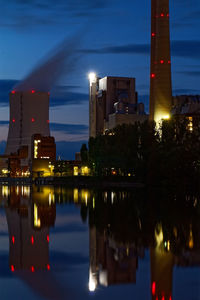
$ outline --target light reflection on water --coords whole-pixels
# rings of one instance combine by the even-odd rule
[[[0,186],[0,193],[1,212],[0,217],[0,260],[1,264],[0,271],[1,282],[0,288],[4,290],[4,300],[14,296],[19,300],[23,294],[30,299],[86,299],[92,295],[97,299],[108,299],[113,298],[164,300],[180,299],[185,300],[200,299],[199,287],[200,283],[200,208],[198,195],[180,195],[152,194],[142,190],[131,191],[123,190],[97,190],[59,187],[13,186]]]

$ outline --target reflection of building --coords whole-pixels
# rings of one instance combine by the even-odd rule
[[[97,231],[96,227],[90,227],[90,259],[89,282],[89,290],[93,292],[98,284],[106,286],[115,284],[130,283],[136,283],[136,273],[138,262],[138,255],[136,254],[136,250],[133,244],[125,245],[114,240],[113,238],[109,237],[109,234],[105,232],[101,233]]]
[[[27,191],[27,187],[17,187],[11,187],[9,192],[8,205],[6,209],[6,215],[8,224],[10,248],[9,253],[9,264],[12,271],[19,270],[27,270],[34,271],[43,269],[48,270],[50,269],[49,258],[49,227],[54,225],[56,211],[54,200],[52,195],[51,197],[49,191],[42,193],[42,197],[38,198],[39,192],[34,195],[34,191],[30,194],[30,187]],[[33,197],[30,198],[29,194]]]
[[[90,88],[89,111],[89,134],[92,138],[99,134],[104,134],[107,130],[112,129],[118,125],[125,124],[132,124],[138,121],[143,121],[147,119],[147,115],[145,115],[144,110],[144,105],[141,103],[138,104],[137,98],[137,94],[135,91],[135,78],[117,77],[111,77],[97,78],[94,73],[93,76],[90,80]]]
[[[157,121],[169,118],[171,109],[172,101],[171,73],[170,39],[169,26],[169,0],[151,0],[151,63],[150,86],[150,119]]]

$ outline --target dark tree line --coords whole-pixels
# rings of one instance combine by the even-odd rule
[[[158,128],[154,122],[135,123],[134,125],[121,125],[110,131],[105,135],[100,135],[95,138],[90,138],[88,153],[85,145],[82,151],[82,156],[84,160],[90,167],[94,175],[101,176],[108,176],[112,174],[112,170],[115,170],[117,175],[125,176],[129,175],[134,176],[135,180],[152,183],[158,182],[175,183],[181,182],[184,185],[192,182],[196,183],[199,179],[200,169],[200,125],[196,124],[192,131],[188,128],[188,120],[183,118],[171,118],[173,119],[163,121]]]

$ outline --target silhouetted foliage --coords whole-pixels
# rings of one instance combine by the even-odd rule
[[[133,125],[122,125],[117,127],[110,131],[105,135],[100,135],[95,138],[90,138],[89,143],[89,164],[95,175],[101,176],[110,175],[114,169],[117,175],[127,176],[128,175],[134,176],[135,180],[146,182],[152,184],[162,181],[167,184],[176,184],[181,181],[183,185],[199,181],[200,165],[200,127],[197,122],[193,130],[189,130],[187,118],[181,118],[175,117],[168,120],[164,120],[157,128],[155,123],[147,121],[143,123],[136,123]]]

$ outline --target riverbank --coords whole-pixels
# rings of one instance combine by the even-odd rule
[[[69,176],[65,177],[38,177],[34,179],[32,178],[19,178],[21,177],[16,178],[12,178],[0,177],[0,184],[3,185],[29,185],[33,184],[41,186],[42,185],[57,185],[74,187],[87,188],[95,187],[104,188],[137,188],[144,187],[144,184],[136,182],[133,178],[134,177],[127,177],[115,176],[105,177],[83,176]]]

